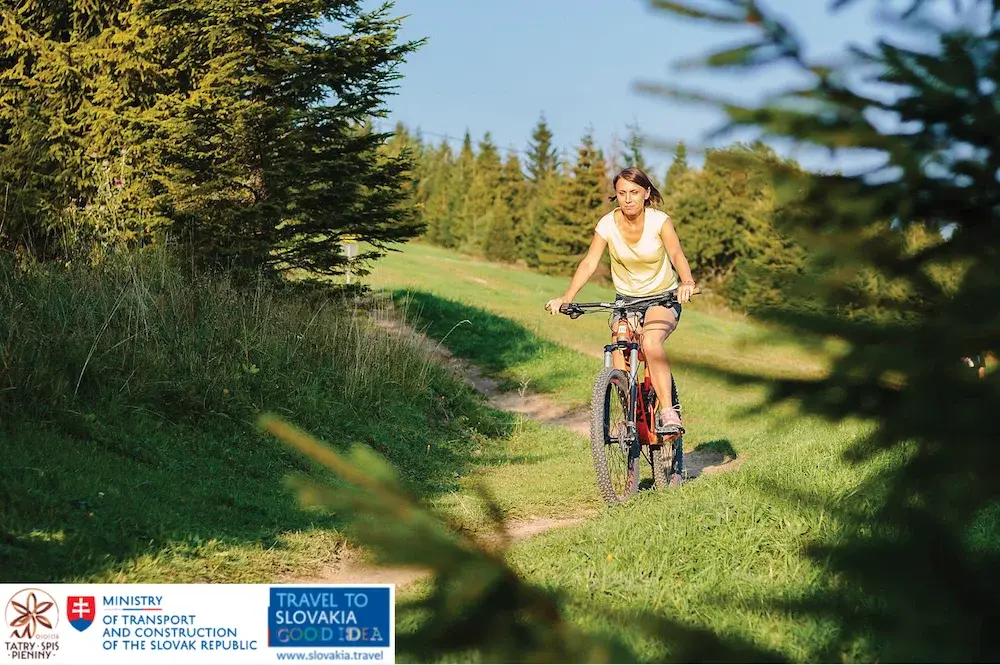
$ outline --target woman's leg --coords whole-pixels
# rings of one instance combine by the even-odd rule
[[[677,326],[677,317],[674,309],[661,306],[656,306],[648,309],[646,313],[642,333],[642,347],[650,377],[658,399],[658,408],[666,412],[676,406],[672,404],[672,381],[669,361],[664,349],[664,343]]]

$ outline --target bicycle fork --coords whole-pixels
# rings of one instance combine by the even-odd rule
[[[629,437],[631,441],[638,441],[638,431],[636,421],[636,409],[638,402],[638,393],[639,387],[637,379],[638,373],[638,354],[639,344],[632,342],[611,344],[604,346],[604,367],[613,367],[613,354],[615,350],[629,351],[628,373],[629,387],[629,402],[626,415]]]

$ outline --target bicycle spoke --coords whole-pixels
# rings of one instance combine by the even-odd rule
[[[619,369],[604,368],[596,379],[592,400],[591,444],[598,488],[605,501],[611,504],[626,501],[637,492],[638,462],[633,457],[636,446],[633,433],[628,426],[629,377]]]
[[[624,495],[629,485],[630,480],[628,450],[628,441],[629,435],[627,421],[627,409],[628,399],[625,387],[618,384],[613,384],[608,391],[608,431],[610,435],[606,450],[612,485],[616,494]]]

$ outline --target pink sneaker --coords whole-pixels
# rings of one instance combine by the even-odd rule
[[[683,435],[685,431],[676,408],[664,408],[659,411],[655,428],[657,434],[673,437]]]

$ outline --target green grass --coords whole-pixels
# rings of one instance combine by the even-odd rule
[[[763,649],[774,650],[792,661],[841,659],[831,646],[846,650],[848,659],[868,660],[876,655],[860,642],[843,644],[838,633],[838,616],[810,616],[787,609],[794,600],[835,596],[836,581],[808,551],[812,544],[836,542],[850,527],[838,504],[863,486],[857,470],[838,460],[838,454],[861,429],[853,424],[834,429],[804,418],[789,427],[777,428],[765,418],[728,424],[743,429],[741,452],[754,451],[737,473],[698,480],[671,492],[648,492],[628,506],[605,511],[601,518],[581,527],[526,543],[514,552],[515,565],[541,583],[575,596],[570,615],[593,631],[613,632],[621,629],[604,619],[588,599],[601,598],[607,607],[626,616],[644,611],[660,613],[726,637],[743,638]],[[665,646],[638,631],[629,632],[645,660],[655,661],[671,657]]]
[[[559,403],[577,405],[585,395],[588,400],[593,377],[602,362],[595,357],[560,345],[533,332],[517,321],[483,308],[440,297],[425,291],[397,291],[392,294],[397,307],[414,328],[437,340],[445,339],[444,344],[454,354],[473,361],[488,375],[501,380],[501,390],[523,389],[549,394]],[[582,362],[590,373],[579,371]]]
[[[679,328],[667,343],[685,407],[686,449],[734,451],[744,462],[735,473],[704,477],[671,491],[644,491],[628,505],[602,508],[599,515],[582,525],[553,532],[516,546],[509,556],[516,567],[532,581],[566,595],[567,616],[590,632],[624,639],[644,661],[659,662],[680,656],[666,635],[640,628],[651,615],[757,648],[760,655],[795,661],[843,661],[961,659],[978,624],[960,610],[936,611],[940,598],[894,580],[865,577],[865,559],[832,562],[833,553],[863,550],[874,535],[870,521],[883,503],[884,476],[903,463],[906,453],[886,454],[857,465],[845,454],[871,432],[871,423],[849,420],[834,424],[803,413],[795,403],[767,404],[768,388],[776,378],[820,375],[837,349],[836,343],[796,340],[737,318],[699,312],[697,303],[685,308]],[[400,303],[415,325],[502,380],[509,389],[525,386],[567,404],[585,405],[608,331],[604,317],[551,317],[541,309],[546,300],[562,292],[567,281],[470,259],[436,248],[414,245],[383,260],[371,279]],[[596,496],[586,441],[568,434],[560,473],[544,473],[552,446],[538,445],[535,465],[524,474],[481,471],[502,496],[535,495],[543,482],[557,511]],[[980,551],[996,551],[994,521],[987,514],[970,532],[970,545]],[[590,285],[577,300],[607,299],[610,291]]]
[[[563,293],[569,282],[569,278],[555,278],[528,271],[471,259],[437,247],[413,244],[382,259],[368,279],[373,288],[392,291],[399,290],[425,294],[487,310],[493,314],[514,321],[541,340],[597,357],[610,337],[607,315],[587,315],[574,321],[562,316],[553,316],[543,309],[546,301]],[[669,341],[670,356],[686,366],[779,377],[815,376],[826,369],[829,357],[841,348],[835,341],[793,337],[778,329],[768,328],[736,315],[719,316],[717,307],[702,303],[698,297],[684,307],[681,323]],[[589,283],[577,297],[577,301],[601,301],[613,298],[613,289]],[[453,335],[469,334],[468,328],[459,327]],[[704,306],[709,312],[699,311]]]
[[[486,408],[473,391],[427,359],[412,341],[376,327],[365,312],[324,292],[259,284],[241,288],[206,274],[192,281],[160,253],[95,270],[47,268],[24,274],[0,263],[0,503],[0,578],[4,581],[180,581],[259,582],[308,575],[335,558],[342,541],[335,516],[302,508],[284,481],[295,474],[331,481],[327,472],[256,430],[257,414],[271,410],[338,448],[362,442],[388,458],[410,491],[428,498],[453,494],[473,467],[475,446],[501,452],[516,423],[514,417]]]
[[[477,450],[474,465],[462,480],[460,489],[440,496],[433,501],[435,507],[459,520],[467,528],[480,529],[489,527],[489,520],[475,492],[477,488],[484,488],[509,519],[516,520],[551,517],[573,517],[595,511],[599,506],[598,498],[593,490],[593,472],[588,441],[575,432],[557,427],[541,425],[531,420],[519,419],[509,437],[499,446]]]
[[[767,656],[800,661],[961,659],[976,642],[976,626],[946,597],[921,586],[865,577],[843,552],[862,560],[875,556],[863,548],[878,530],[869,521],[884,499],[879,476],[899,465],[903,452],[855,465],[843,455],[871,429],[864,421],[834,424],[803,414],[795,403],[766,404],[768,387],[775,378],[822,373],[837,345],[796,339],[736,317],[688,307],[668,345],[684,403],[687,451],[723,451],[740,456],[743,465],[732,474],[704,477],[669,492],[644,491],[628,505],[608,508],[598,504],[587,438],[490,409],[447,370],[430,363],[413,339],[375,326],[366,312],[323,291],[257,284],[242,288],[210,275],[191,281],[161,256],[153,255],[102,270],[48,269],[21,275],[0,262],[0,577],[1,581],[267,582],[315,574],[344,543],[335,514],[301,507],[286,481],[294,475],[336,483],[323,469],[258,432],[253,422],[262,411],[276,412],[337,448],[363,442],[389,459],[409,490],[475,529],[489,523],[473,492],[484,485],[511,518],[575,516],[599,508],[587,523],[538,537],[511,550],[511,562],[533,582],[562,593],[568,617],[589,632],[617,637],[648,662],[683,657],[665,620],[708,632]],[[602,317],[551,317],[541,305],[565,288],[565,280],[474,261],[437,249],[414,245],[383,260],[372,277],[412,322],[459,355],[473,360],[510,389],[526,388],[568,405],[585,405],[608,331]],[[968,548],[986,561],[997,553],[997,510],[987,510],[969,532]],[[606,298],[610,292],[589,285],[580,299]],[[412,626],[411,618],[400,615],[399,632]]]

